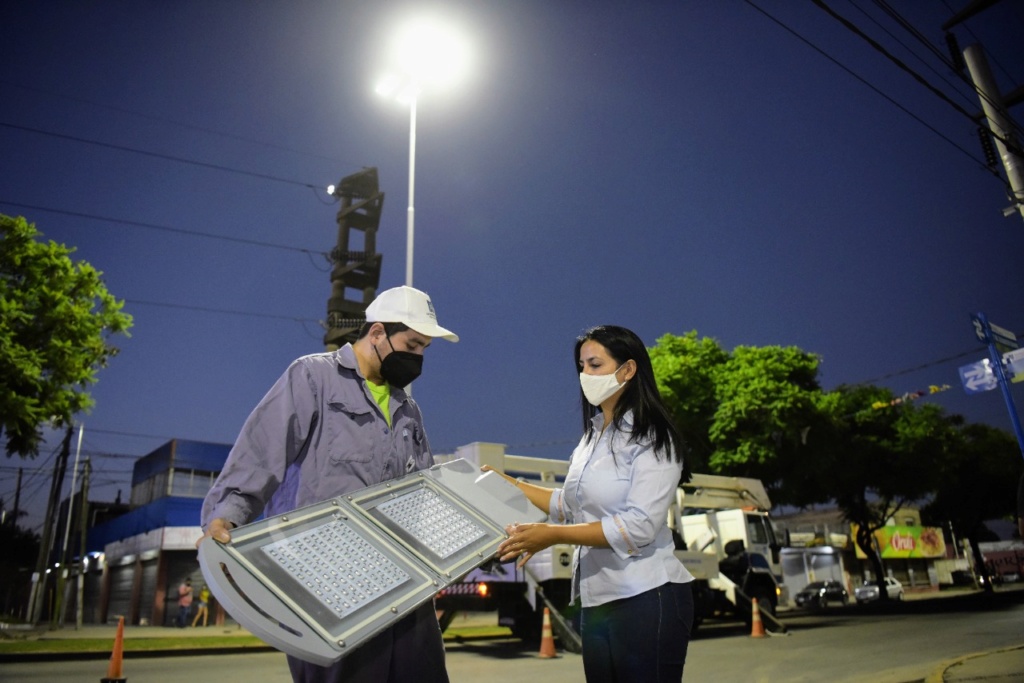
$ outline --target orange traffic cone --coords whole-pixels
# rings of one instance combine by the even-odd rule
[[[122,674],[123,648],[124,618],[122,615],[119,619],[113,650],[108,666],[107,676],[101,679],[101,683],[126,683],[126,679]]]
[[[757,598],[752,598],[752,628],[751,637],[759,638],[766,637],[766,632],[762,622]]]
[[[555,647],[550,619],[550,614],[549,609],[545,607],[543,615],[541,644],[539,655],[540,658],[554,658],[558,657]]]

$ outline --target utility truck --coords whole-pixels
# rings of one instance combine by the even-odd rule
[[[769,630],[784,630],[774,617],[779,603],[786,600],[780,557],[781,546],[776,540],[770,517],[771,502],[762,483],[758,479],[701,474],[693,474],[689,482],[683,483],[676,492],[676,500],[669,510],[669,523],[676,541],[676,554],[694,577],[695,623],[711,617],[736,616],[750,622],[753,599],[757,599],[759,610]]]
[[[695,627],[706,619],[722,617],[752,620],[751,599],[756,598],[767,630],[785,630],[773,615],[782,596],[779,551],[769,517],[770,500],[760,480],[699,474],[678,488],[675,503],[670,507],[668,523],[675,537],[678,557],[694,577]],[[446,628],[457,613],[467,611],[497,611],[499,625],[510,627],[514,636],[527,640],[539,640],[544,607],[550,608],[553,629],[565,648],[573,651],[579,643],[575,606],[570,606],[573,546],[558,544],[534,556],[522,569],[517,569],[514,562],[485,564],[439,594],[436,603],[442,628]],[[502,444],[477,442],[458,448],[453,455],[435,456],[438,463],[461,457],[479,466],[485,465],[535,484],[558,487],[568,471],[568,461],[506,454]]]

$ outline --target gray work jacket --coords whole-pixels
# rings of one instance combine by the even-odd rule
[[[254,520],[264,511],[269,517],[430,467],[433,461],[418,405],[402,389],[390,388],[391,427],[372,398],[359,371],[353,348],[348,344],[337,351],[305,356],[294,361],[248,417],[222,471],[203,502],[202,523],[204,531],[211,520],[220,517],[240,526]]]

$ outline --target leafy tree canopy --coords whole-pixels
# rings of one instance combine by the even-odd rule
[[[682,336],[664,335],[650,351],[661,394],[687,442],[689,465],[693,471],[759,478],[765,484],[775,502],[802,507],[820,503],[835,503],[847,520],[858,526],[857,541],[882,577],[881,560],[871,543],[872,534],[904,506],[931,500],[932,515],[951,520],[961,535],[969,537],[982,527],[982,521],[1010,513],[1021,463],[1010,434],[982,425],[964,426],[961,416],[945,414],[940,406],[899,401],[889,389],[867,385],[845,386],[824,393],[818,383],[819,357],[794,347],[737,347],[731,353],[693,331]]]
[[[75,414],[92,406],[94,402],[86,389],[96,381],[96,374],[118,350],[107,341],[112,334],[127,335],[133,318],[122,311],[123,303],[110,294],[101,279],[101,273],[85,261],[73,262],[70,257],[74,250],[51,241],[42,242],[35,226],[23,218],[0,215],[0,387],[0,435],[6,438],[6,455],[36,456],[42,437],[41,427],[48,424],[58,427],[69,425]]]
[[[699,339],[695,330],[682,336],[664,335],[650,352],[661,394],[687,441],[691,470],[760,478],[771,488],[778,483],[803,448],[807,431],[816,421],[818,358],[795,347],[738,347],[730,353],[722,349],[714,339]]]
[[[935,522],[950,521],[959,537],[966,537],[979,530],[984,521],[1013,515],[1017,484],[1022,468],[1021,453],[1015,438],[1007,432],[985,424],[966,424],[959,430],[949,448],[944,462],[937,464],[941,471],[934,497],[923,513]]]

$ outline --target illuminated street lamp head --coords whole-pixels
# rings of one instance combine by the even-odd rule
[[[465,40],[453,27],[434,20],[421,18],[406,24],[396,35],[390,47],[388,75],[378,83],[376,90],[379,94],[408,103],[417,98],[423,89],[444,88],[461,79],[468,67],[468,47]]]

